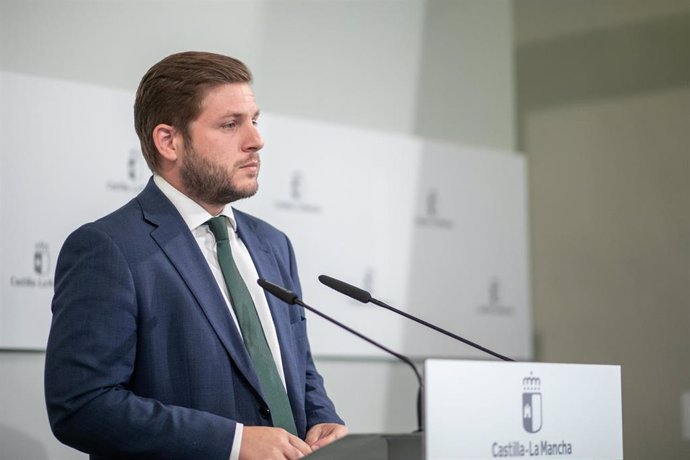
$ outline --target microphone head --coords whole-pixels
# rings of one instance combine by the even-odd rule
[[[281,300],[293,306],[300,298],[293,292],[285,289],[277,285],[260,278],[261,279],[256,280],[260,287]]]
[[[343,294],[363,303],[367,303],[371,301],[371,297],[370,293],[362,289],[356,287],[344,282],[325,275],[320,275],[318,278],[321,283]]]

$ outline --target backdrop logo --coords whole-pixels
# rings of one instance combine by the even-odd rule
[[[33,265],[34,271],[36,275],[43,276],[47,275],[50,271],[50,258],[49,253],[48,246],[45,242],[40,242],[36,244],[34,254]]]
[[[131,182],[139,182],[145,177],[146,173],[146,168],[145,161],[141,152],[136,149],[130,149],[129,154],[127,165],[127,174]]]
[[[288,199],[279,200],[274,204],[278,208],[284,210],[308,213],[317,214],[321,213],[321,206],[310,201],[310,194],[307,187],[308,183],[306,175],[301,171],[294,171],[290,176],[288,184]]]
[[[531,371],[528,377],[523,378],[522,411],[523,426],[526,431],[530,433],[535,433],[541,430],[543,418],[542,411],[541,378],[534,376]]]
[[[486,315],[511,315],[515,312],[513,307],[505,304],[502,300],[502,286],[501,279],[497,277],[493,277],[489,279],[487,291],[488,291],[488,301],[479,307],[479,312]]]
[[[292,176],[290,182],[291,196],[293,201],[300,201],[303,196],[302,185],[303,187],[303,178],[301,172],[297,171]]]
[[[127,154],[126,162],[124,163],[121,178],[107,181],[106,186],[109,190],[137,193],[144,188],[148,174],[148,168],[141,152],[139,149],[131,148]]]
[[[24,267],[25,272],[22,274],[14,274],[10,276],[10,286],[20,288],[52,288],[53,284],[53,279],[50,275],[52,270],[49,246],[46,242],[36,242],[32,253],[27,252]]]
[[[423,200],[423,209],[421,214],[417,216],[416,221],[417,225],[425,227],[429,227],[443,229],[451,229],[454,225],[453,221],[443,216],[440,210],[441,196],[437,189],[430,188],[424,196]]]
[[[437,207],[438,205],[438,195],[437,190],[431,189],[428,193],[425,200],[426,208],[426,215],[430,217],[435,217],[438,213]]]

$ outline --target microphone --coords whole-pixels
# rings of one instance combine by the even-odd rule
[[[415,366],[409,358],[392,350],[354,330],[342,323],[327,315],[304,303],[296,293],[285,289],[261,278],[256,281],[263,289],[279,299],[291,305],[298,305],[304,308],[364,340],[369,343],[392,355],[406,364],[411,367],[418,381],[417,412],[418,431],[423,431],[423,412],[422,405],[423,383],[421,376]]]
[[[343,294],[363,303],[369,303],[369,302],[394,312],[409,319],[425,326],[486,353],[505,361],[513,362],[514,360],[493,351],[460,336],[412,315],[388,305],[383,302],[372,297],[369,292],[339,280],[326,275],[320,275],[318,278],[321,283]]]

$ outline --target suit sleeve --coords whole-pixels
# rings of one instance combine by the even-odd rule
[[[305,398],[305,410],[307,425],[307,430],[313,426],[320,423],[335,423],[344,424],[343,420],[337,415],[334,405],[328,396],[325,388],[323,379],[317,370],[314,363],[309,346],[306,351]],[[298,274],[295,253],[289,240],[286,236],[288,248],[290,264],[290,276],[294,283],[295,291],[301,299],[302,296],[301,287]]]
[[[45,396],[51,427],[58,440],[77,449],[99,456],[156,459],[199,458],[228,460],[237,422],[208,412],[164,404],[156,400],[141,397],[129,390],[128,385],[136,361],[138,312],[137,294],[131,272],[125,257],[110,237],[92,226],[85,226],[73,233],[64,244],[57,263],[55,291],[52,307],[53,317],[46,354],[45,377]]]

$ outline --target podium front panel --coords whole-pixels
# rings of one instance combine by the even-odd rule
[[[425,364],[425,398],[426,460],[457,460],[507,458],[587,459],[623,459],[620,367],[604,365],[487,362],[443,360],[427,360]]]

